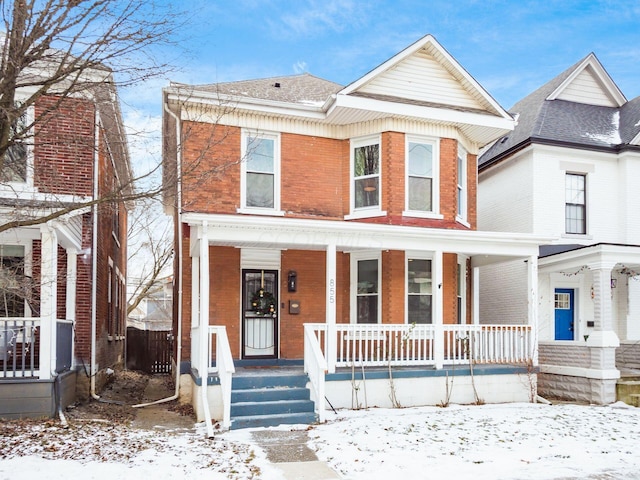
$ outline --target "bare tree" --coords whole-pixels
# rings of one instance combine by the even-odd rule
[[[145,299],[161,291],[164,287],[161,281],[172,273],[170,269],[173,257],[172,230],[170,218],[162,214],[161,205],[153,199],[141,199],[130,217],[128,237],[129,241],[128,261],[129,283],[131,289],[128,294],[128,301],[127,314],[131,313]]]
[[[166,74],[171,67],[153,54],[162,46],[169,43],[182,17],[164,2],[157,4],[151,0],[0,0],[0,9],[4,30],[0,36],[0,183],[7,185],[16,178],[25,176],[25,165],[20,161],[29,142],[43,142],[38,137],[43,127],[55,117],[57,111],[79,98],[90,98],[105,110],[101,114],[105,127],[115,129],[123,123],[115,95],[116,87],[128,86]],[[100,194],[99,199],[89,195],[73,201],[58,202],[54,192],[45,206],[22,200],[12,203],[13,214],[0,222],[0,232],[17,227],[40,224],[80,209],[107,202],[134,200],[159,194],[160,186],[147,183],[144,190],[133,188],[137,179],[129,172],[124,172],[125,181]],[[156,166],[138,176],[155,176],[160,167],[160,161]],[[126,153],[125,135],[119,131],[122,145],[118,147]]]

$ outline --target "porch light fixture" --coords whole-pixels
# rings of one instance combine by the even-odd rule
[[[288,292],[296,292],[297,290],[297,272],[292,270],[290,270],[288,274],[288,279],[287,284]]]
[[[617,279],[613,278],[611,278],[611,288],[616,288],[617,286]]]

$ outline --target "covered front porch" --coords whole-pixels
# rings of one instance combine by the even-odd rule
[[[551,397],[605,404],[619,400],[615,390],[623,373],[630,372],[636,377],[640,368],[640,245],[602,244],[588,246],[566,245],[549,246],[542,249],[539,262],[541,309],[540,314],[540,388],[542,393]]]
[[[81,251],[82,216],[72,216],[34,227],[27,227],[11,230],[0,235],[0,243],[3,252],[2,297],[2,315],[0,319],[0,418],[38,417],[54,415],[57,405],[75,397],[75,374],[70,374],[73,358],[77,279],[77,258]]]
[[[425,228],[352,222],[194,214],[182,214],[182,221],[188,225],[190,242],[187,251],[191,263],[190,286],[190,312],[183,311],[183,325],[191,334],[190,362],[194,400],[203,417],[220,418],[228,426],[227,403],[235,361],[246,359],[245,335],[241,333],[244,311],[252,299],[237,286],[244,284],[241,272],[253,268],[260,274],[268,268],[275,273],[290,272],[291,265],[296,265],[298,288],[288,289],[286,275],[281,273],[271,312],[259,312],[262,316],[274,319],[279,326],[274,333],[274,360],[304,360],[319,418],[324,416],[327,379],[342,368],[363,370],[374,368],[389,370],[416,367],[437,371],[448,367],[485,365],[522,365],[532,374],[536,368],[537,270],[538,244],[546,240],[529,235]],[[483,266],[515,259],[526,261],[529,282],[522,292],[522,301],[528,305],[528,317],[515,319],[511,325],[481,325],[479,321],[479,271]],[[379,288],[362,288],[359,259],[379,258]],[[423,317],[412,316],[413,287],[419,296],[424,291],[429,312]],[[414,280],[410,261],[426,258],[429,263],[428,274]],[[203,378],[218,378],[220,391],[209,399]],[[360,323],[364,312],[379,312],[375,323]],[[360,299],[361,290],[374,299]],[[492,402],[492,392],[481,401]]]

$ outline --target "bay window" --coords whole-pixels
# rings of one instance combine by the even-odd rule
[[[431,324],[433,320],[432,315],[432,263],[431,259],[407,258],[407,323],[412,324]]]

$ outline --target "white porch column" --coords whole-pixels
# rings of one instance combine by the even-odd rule
[[[588,265],[593,277],[594,300],[594,316],[595,330],[591,332],[587,340],[587,345],[590,349],[590,366],[592,370],[598,371],[598,378],[594,378],[591,382],[591,402],[603,404],[613,403],[616,399],[616,380],[621,376],[615,365],[615,352],[620,343],[617,334],[612,330],[613,326],[612,320],[611,273],[616,262],[603,261]]]
[[[627,289],[627,295],[628,301],[625,338],[622,340],[630,340],[635,341],[640,340],[640,279],[637,277],[627,277],[628,286]]]
[[[480,271],[479,267],[472,267],[472,276],[471,280],[472,286],[472,323],[476,325],[480,323],[480,284]]]
[[[57,237],[55,232],[49,225],[43,225],[41,229],[41,269],[40,316],[41,320],[40,333],[40,379],[51,379],[53,370],[55,371],[57,358],[56,349],[56,335],[57,331],[56,324],[57,302]]]
[[[538,258],[536,255],[532,255],[528,258],[527,265],[528,312],[528,318],[527,323],[531,326],[532,332],[532,343],[531,347],[533,350],[531,353],[532,356],[533,366],[538,366],[538,324],[539,320],[538,315],[539,308],[538,281]]]
[[[192,329],[200,324],[199,311],[200,313],[200,263],[199,256],[191,257],[191,279],[192,283],[191,292],[191,327]],[[193,336],[192,334],[191,349],[191,357],[193,363],[199,361],[198,348],[200,346],[195,344],[198,343],[193,341]]]
[[[336,314],[336,243],[327,244],[326,257],[326,318],[327,330],[326,349],[325,354],[329,373],[335,373],[335,367],[337,351]]]
[[[199,325],[201,334],[200,339],[200,361],[199,372],[204,386],[207,386],[208,372],[210,360],[209,355],[209,336],[208,332],[209,322],[209,254],[208,229],[207,222],[203,222],[199,237],[199,258],[200,266],[199,270],[200,276],[200,300],[199,305],[200,321]]]
[[[444,361],[444,339],[443,316],[443,251],[435,251],[433,256],[432,275],[433,314],[434,333],[435,337],[434,342],[434,357],[436,369],[442,369]]]
[[[76,305],[77,283],[77,268],[78,254],[76,250],[68,249],[66,251],[67,258],[66,279],[66,296],[65,315],[66,319],[75,322],[76,318]],[[72,329],[71,356],[73,364],[75,357],[75,329]]]

